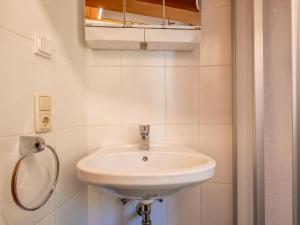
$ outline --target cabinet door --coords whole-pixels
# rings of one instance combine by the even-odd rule
[[[178,28],[182,28],[186,27],[195,28],[199,27],[201,22],[200,7],[200,1],[198,0],[165,0],[165,26],[168,27]]]
[[[85,11],[86,25],[93,25],[113,27],[123,27],[125,24],[125,0],[86,0],[85,3]]]
[[[163,0],[126,0],[126,9],[125,16],[126,26],[129,27],[137,27],[162,28],[163,26],[163,15],[164,9],[163,4]]]

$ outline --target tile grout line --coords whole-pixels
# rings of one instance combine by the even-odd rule
[[[33,38],[28,37],[25,35],[19,33],[11,29],[9,29],[9,28],[2,25],[0,25],[0,28],[7,32],[8,32],[24,39],[29,40],[27,41],[32,41],[33,43]]]
[[[164,83],[165,89],[164,87],[165,97],[164,95],[165,99],[165,113],[164,130],[164,143],[168,142],[167,141],[167,69],[166,65],[167,57],[166,51],[164,51],[164,77],[165,85]]]

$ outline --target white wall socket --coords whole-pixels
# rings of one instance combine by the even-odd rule
[[[52,127],[52,101],[51,96],[43,94],[35,94],[35,129],[36,133],[42,133],[51,131]]]

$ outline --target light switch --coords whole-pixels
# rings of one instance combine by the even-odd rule
[[[51,40],[39,33],[40,32],[35,31],[33,37],[34,41],[33,42],[34,46],[33,47],[34,53],[41,56],[49,58],[51,58],[52,50],[52,45]]]
[[[36,94],[35,97],[35,129],[36,133],[42,133],[51,131],[52,125],[52,101],[51,96],[43,94]]]
[[[41,111],[51,111],[51,98],[48,96],[40,96],[39,101],[40,107],[39,107]]]

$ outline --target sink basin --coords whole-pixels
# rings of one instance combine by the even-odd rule
[[[155,199],[178,192],[183,189],[195,186],[213,177],[216,164],[212,158],[196,152],[188,148],[174,145],[154,145],[150,146],[150,150],[139,150],[137,145],[124,145],[122,146],[116,146],[108,147],[98,150],[82,159],[77,163],[77,173],[80,180],[87,183],[98,187],[104,191],[109,192],[119,197],[134,199]]]

